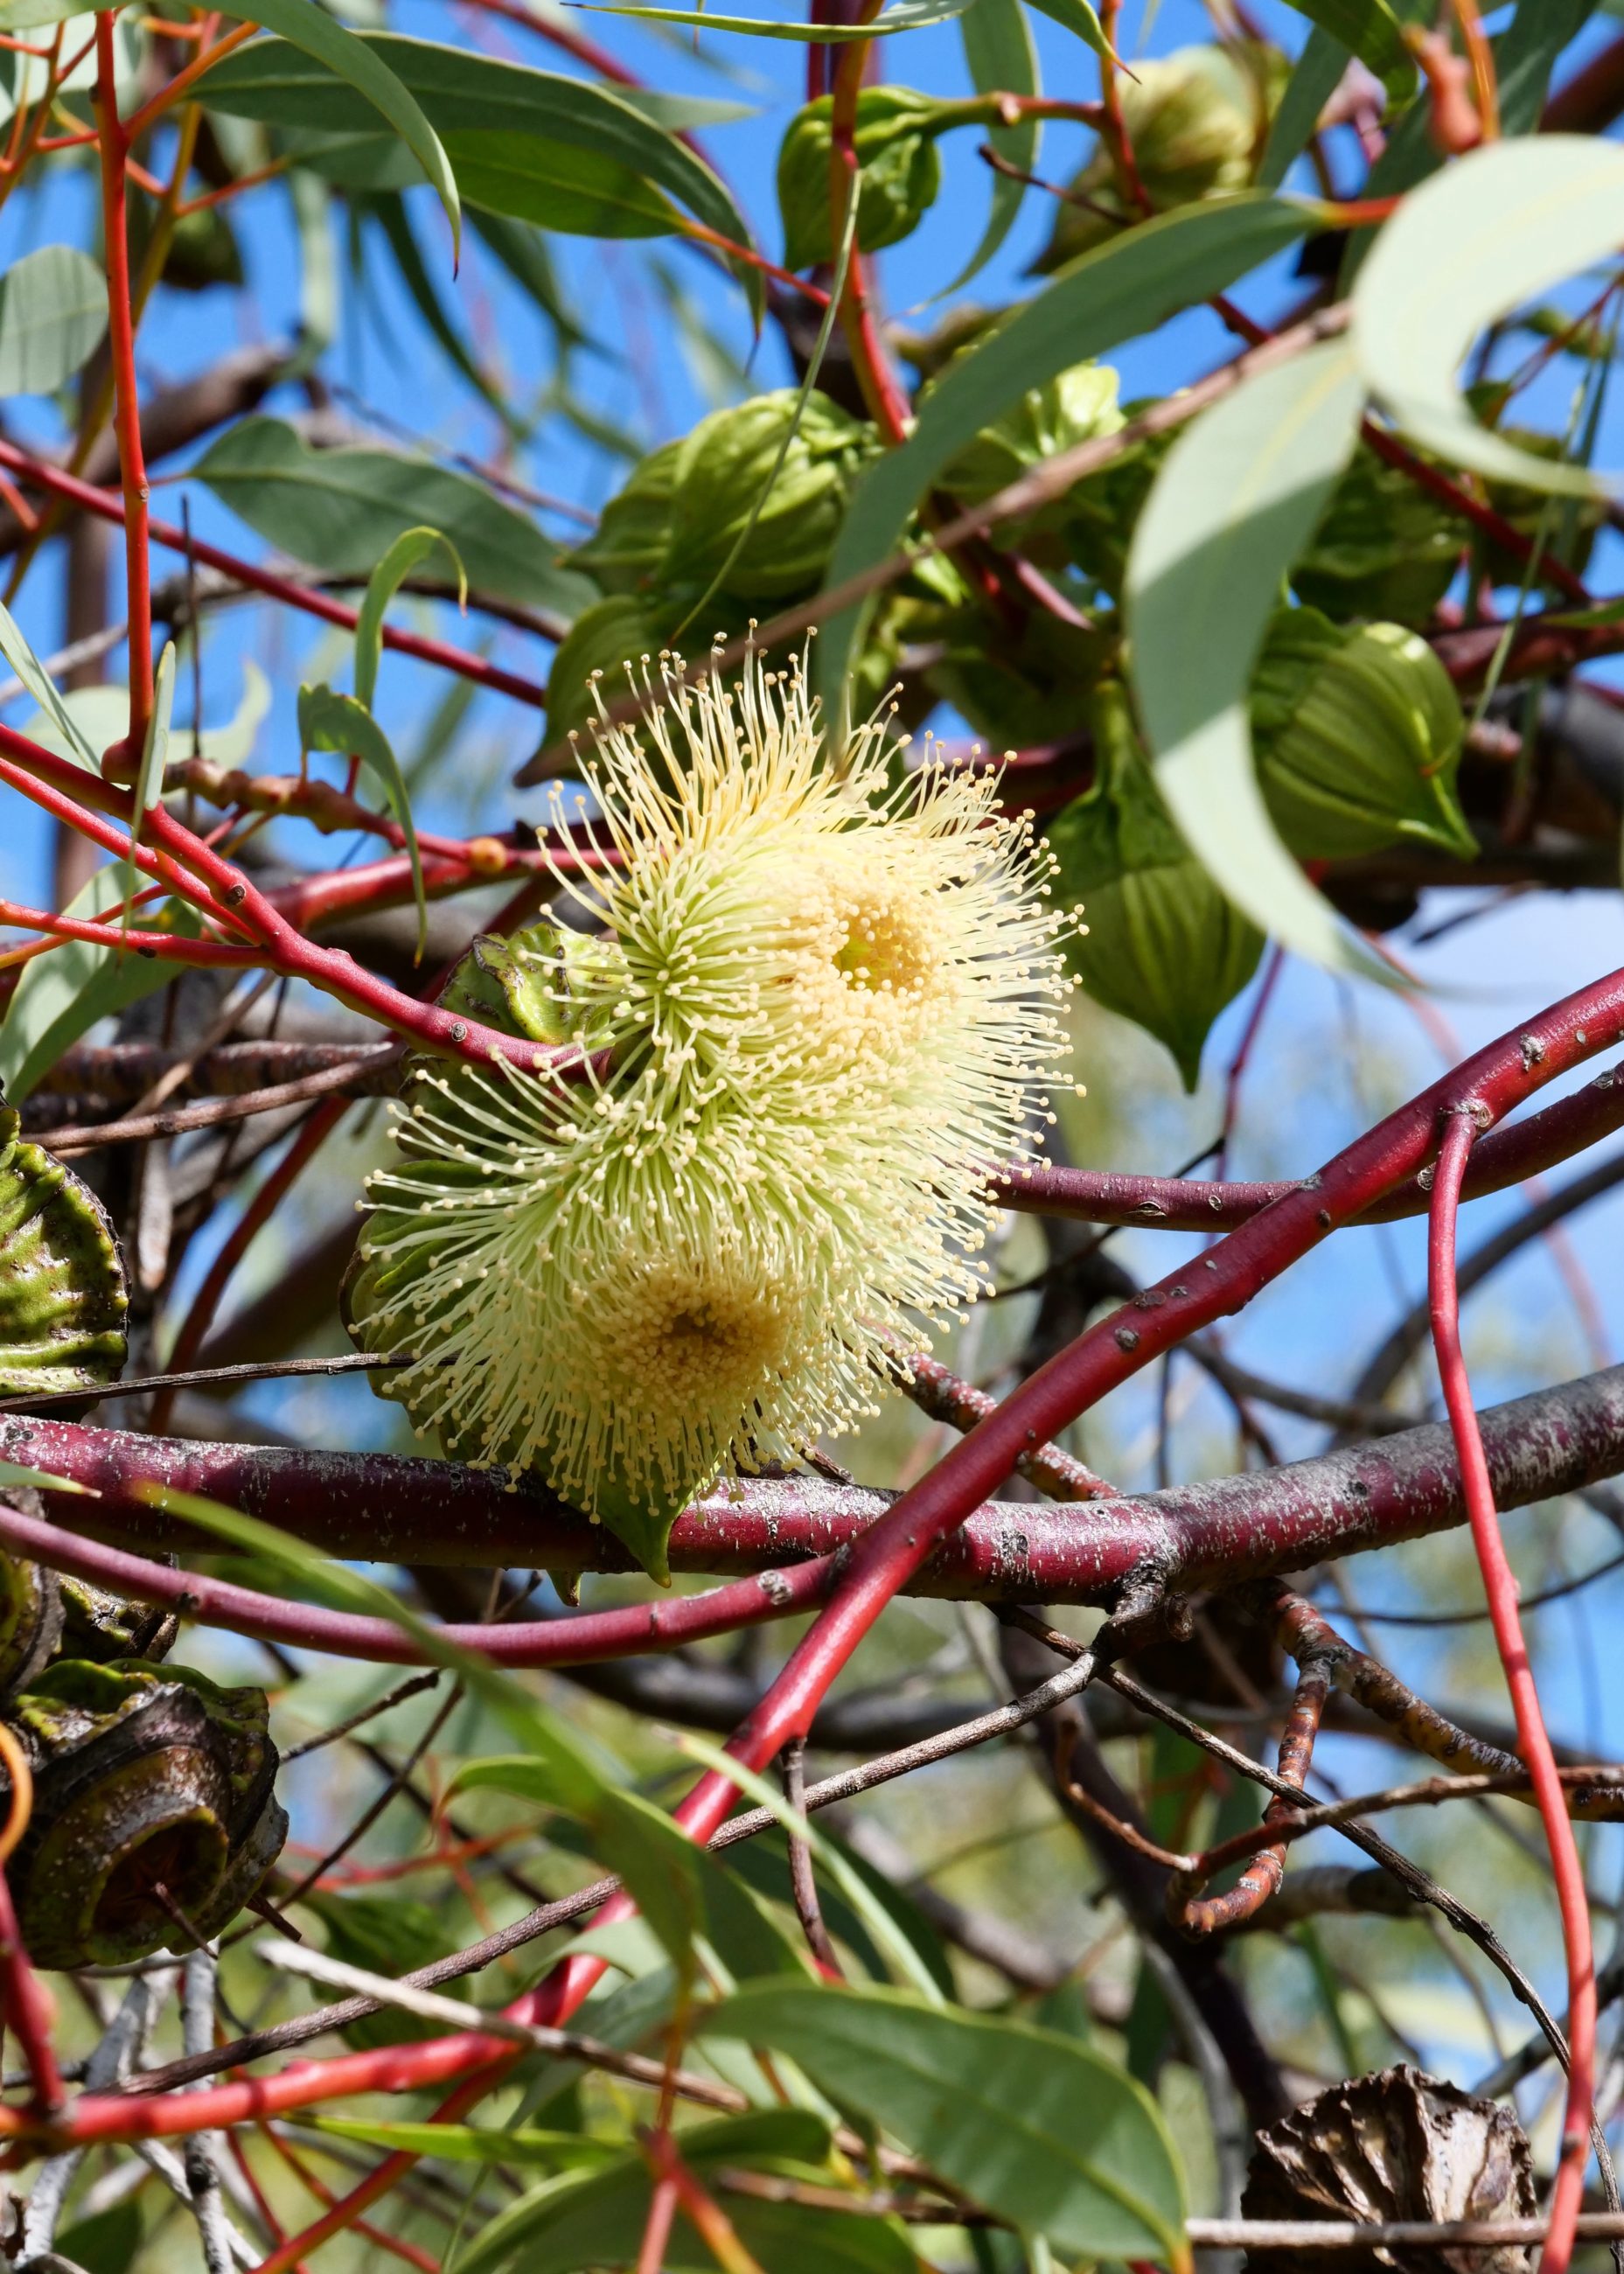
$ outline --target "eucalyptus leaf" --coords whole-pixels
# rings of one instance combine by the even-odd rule
[[[862,2110],[948,2181],[989,2210],[1044,2237],[1068,2257],[1154,2257],[1175,2268],[1189,2268],[1182,2177],[1175,2145],[1151,2097],[1120,2067],[1076,2041],[1010,2019],[933,2007],[899,1991],[774,1982],[747,1986],[699,2016],[698,2031],[790,2056],[831,2098]]]
[[[1290,0],[1290,4],[1328,37],[1361,60],[1383,83],[1390,102],[1403,102],[1415,93],[1417,70],[1404,37],[1403,27],[1387,0]]]
[[[1173,444],[1139,518],[1129,554],[1124,606],[1133,693],[1161,792],[1186,843],[1239,909],[1283,944],[1323,967],[1389,980],[1389,969],[1345,930],[1284,847],[1267,810],[1253,764],[1247,701],[1249,681],[1287,570],[1309,538],[1355,447],[1364,394],[1359,373],[1345,343],[1329,342],[1250,380],[1206,410]]]
[[[391,742],[368,709],[354,697],[335,691],[325,684],[299,687],[298,718],[302,751],[326,750],[355,757],[380,780],[402,832],[410,864],[417,919],[416,960],[420,961],[426,945],[427,908],[421,856],[406,783]],[[357,625],[357,659],[359,655],[360,629]]]
[[[14,1103],[28,1096],[64,1052],[101,1019],[116,1014],[182,975],[187,966],[141,952],[70,938],[25,965],[0,1028],[0,1081]],[[97,920],[138,889],[142,879],[124,862],[113,862],[99,869],[64,913],[82,919]],[[155,913],[156,922],[169,932],[196,936],[199,928],[193,913],[179,902],[166,902]]]
[[[370,576],[357,620],[354,675],[356,698],[368,710],[372,710],[381,656],[384,620],[389,603],[408,575],[431,554],[442,550],[447,556],[464,607],[467,600],[467,576],[455,548],[437,529],[421,526],[406,531],[395,542]]]
[[[107,326],[107,282],[100,266],[80,249],[64,245],[48,245],[17,259],[0,276],[0,396],[52,394],[86,363],[103,338]]]
[[[1460,386],[1461,366],[1477,335],[1501,315],[1617,251],[1624,185],[1624,147],[1593,137],[1549,135],[1500,141],[1469,154],[1411,192],[1380,233],[1354,287],[1352,343],[1365,380],[1404,431],[1423,445],[1481,473],[1541,492],[1583,495],[1600,489],[1600,478],[1582,466],[1535,456],[1494,433],[1474,418]],[[1441,244],[1450,248],[1447,260],[1437,259]]]
[[[589,581],[558,566],[556,546],[536,524],[469,477],[417,457],[370,447],[314,450],[283,420],[252,416],[229,428],[194,466],[194,474],[270,544],[328,574],[366,579],[401,534],[427,523],[455,546],[473,590],[571,617],[596,596]]]
[[[1038,56],[1021,0],[978,0],[958,19],[960,40],[972,82],[979,92],[1005,92],[1030,95],[1041,93]],[[1026,186],[1016,175],[994,170],[989,216],[981,238],[940,298],[961,289],[998,252],[1018,217]],[[1042,126],[1037,118],[1023,118],[1012,126],[996,125],[989,132],[989,145],[1019,174],[1032,174],[1038,162]]]
[[[702,8],[686,9],[636,4],[594,4],[594,0],[575,0],[583,12],[596,12],[801,43],[840,43],[913,30],[950,19],[962,13],[974,0],[893,0],[893,4],[866,23],[821,23],[719,15]]]
[[[1260,187],[1274,188],[1281,183],[1310,139],[1322,109],[1340,83],[1350,60],[1348,49],[1329,33],[1316,24],[1297,61],[1272,121],[1258,177]]]

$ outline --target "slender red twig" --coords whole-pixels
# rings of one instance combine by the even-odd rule
[[[98,11],[95,20],[97,76],[94,94],[101,159],[102,204],[109,306],[109,345],[116,404],[115,425],[123,493],[125,537],[130,696],[127,744],[129,765],[139,764],[154,701],[147,508],[149,493],[144,459],[136,373],[127,230],[125,186],[132,136],[118,118],[116,84],[113,11]]]
[[[1464,1485],[1467,1509],[1497,1646],[1515,1712],[1519,1751],[1528,1769],[1549,1846],[1568,1977],[1570,2058],[1562,2141],[1540,2274],[1565,2274],[1571,2257],[1588,2155],[1594,2082],[1597,2004],[1589,1905],[1583,1871],[1521,1627],[1516,1582],[1507,1557],[1460,1341],[1455,1265],[1456,1218],[1465,1168],[1477,1130],[1469,1091],[1450,1112],[1436,1167],[1429,1231],[1429,1293],[1439,1372]]]

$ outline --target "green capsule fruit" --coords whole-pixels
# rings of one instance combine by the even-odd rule
[[[1244,189],[1251,181],[1286,73],[1284,59],[1273,48],[1244,42],[1186,47],[1160,60],[1139,61],[1120,79],[1124,127],[1152,215]],[[1101,142],[1071,184],[1072,201],[1059,207],[1049,245],[1034,266],[1041,274],[1060,267],[1147,216],[1126,202],[1111,154]]]
[[[1169,1049],[1188,1091],[1198,1087],[1204,1043],[1214,1020],[1253,975],[1261,955],[1264,937],[1234,906],[1185,846],[1166,809],[1141,749],[1124,692],[1109,681],[1097,691],[1090,710],[1097,763],[1094,784],[1050,824],[1047,840],[1060,865],[1056,892],[1083,910],[1086,930],[1067,942],[1068,961],[1092,1000],[1144,1028]]]
[[[817,585],[841,523],[853,479],[873,448],[872,433],[815,389],[795,424],[798,391],[785,388],[712,413],[698,424],[680,446],[673,489],[669,548],[663,575],[666,589],[703,591],[719,576],[719,591],[749,604],[792,598]]]
[[[868,253],[900,241],[912,233],[939,192],[940,164],[934,137],[959,117],[962,106],[948,105],[904,86],[862,88],[858,99],[853,144],[861,171],[855,238],[860,250]],[[785,235],[784,266],[794,270],[832,261],[831,207],[832,98],[824,94],[804,107],[791,122],[781,145],[778,166],[778,191]]]
[[[1271,629],[1251,690],[1255,758],[1266,800],[1286,842],[1301,859],[1340,858],[1374,852],[1400,840],[1428,844],[1462,858],[1474,855],[1477,847],[1455,790],[1464,733],[1460,706],[1448,674],[1417,634],[1393,622],[1341,628],[1312,608],[1281,610]]]
[[[1417,627],[1428,621],[1447,590],[1472,535],[1470,523],[1442,505],[1400,468],[1391,467],[1363,446],[1335,487],[1310,546],[1291,573],[1291,584],[1302,600],[1334,617],[1380,619]]]
[[[672,503],[682,442],[680,437],[647,455],[635,467],[622,489],[606,504],[590,537],[570,553],[572,564],[588,573],[606,594],[629,594],[654,591],[665,568],[670,544]]]
[[[594,681],[601,675],[606,702],[627,691],[626,665],[636,666],[643,656],[656,656],[664,643],[650,623],[643,599],[627,594],[613,593],[583,610],[555,651],[547,682],[546,740],[550,744],[587,727],[598,713],[592,693]]]
[[[1071,367],[1046,384],[1027,389],[1011,408],[977,433],[945,470],[939,486],[960,505],[977,506],[1047,461],[1081,443],[1118,432],[1124,421],[1117,403],[1117,373],[1110,367],[1086,361]],[[1069,501],[1062,497],[1035,515],[1004,523],[992,532],[995,541],[1015,544],[1034,527],[1064,526],[1069,516]]]

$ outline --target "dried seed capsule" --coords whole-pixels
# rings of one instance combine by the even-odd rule
[[[134,1660],[116,1668],[64,1660],[12,1702],[7,1718],[28,1753],[35,1781],[34,1807],[26,1834],[7,1870],[24,1938],[35,1962],[49,1969],[131,1962],[162,1947],[184,1950],[222,1928],[259,1886],[285,1840],[288,1821],[273,1792],[278,1757],[268,1735],[267,1698],[259,1689],[223,1690],[188,1668],[162,1668]]]

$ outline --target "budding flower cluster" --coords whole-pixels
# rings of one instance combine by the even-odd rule
[[[638,730],[598,726],[583,763],[616,862],[584,887],[597,933],[533,933],[519,943],[535,1029],[597,1054],[588,1073],[425,1070],[396,1131],[399,1163],[374,1175],[351,1315],[370,1348],[411,1355],[380,1383],[463,1457],[537,1470],[613,1528],[658,1577],[673,1514],[715,1477],[787,1459],[868,1412],[897,1354],[980,1291],[989,1167],[1027,1154],[1034,1118],[1063,1057],[1061,917],[1047,909],[1049,865],[1025,822],[998,812],[994,775],[931,768],[892,780],[896,743],[873,721],[830,764],[802,671],[770,672],[753,656],[738,683],[687,679],[679,657],[633,674],[644,706]]]

